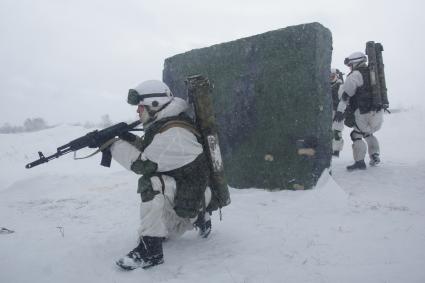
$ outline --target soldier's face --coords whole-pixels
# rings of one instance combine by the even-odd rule
[[[146,111],[146,109],[144,105],[138,105],[137,112],[139,115],[140,121],[143,123],[149,122],[150,118],[148,111]]]
[[[145,109],[144,105],[140,104],[139,103],[137,110],[137,114],[138,112],[139,116],[141,116]]]

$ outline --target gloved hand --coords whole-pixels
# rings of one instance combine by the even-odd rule
[[[389,104],[383,104],[382,107],[383,108],[385,112],[392,113],[387,109],[389,108]]]
[[[338,141],[341,140],[341,131],[335,130],[333,131],[334,135],[334,140]]]
[[[121,134],[120,133],[119,138],[123,140],[131,143],[135,141],[136,141],[137,137],[136,135],[131,133],[132,132],[125,132]]]
[[[344,116],[343,112],[337,111],[336,110],[335,115],[333,119],[334,122],[340,122],[344,120]]]

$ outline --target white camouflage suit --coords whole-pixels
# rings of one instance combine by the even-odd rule
[[[332,148],[333,152],[337,151],[339,152],[343,150],[344,141],[342,137],[342,132],[344,128],[344,124],[343,120],[338,122],[334,121],[332,125],[332,129],[334,133],[334,131],[339,131],[340,133],[339,132],[340,139],[336,141],[335,137],[333,138],[332,143]],[[335,87],[339,86],[338,89],[338,102],[339,100],[340,102],[343,91],[342,85],[342,81],[341,79],[337,79],[337,81],[333,84],[336,84]],[[334,118],[335,114],[335,110],[333,110],[332,116],[332,120]]]
[[[140,156],[143,161],[148,160],[155,162],[158,166],[157,172],[165,172],[179,168],[195,160],[203,151],[202,145],[197,140],[194,134],[188,130],[180,127],[173,127],[161,133],[156,134],[153,140],[145,150],[141,152],[128,142],[121,140],[114,143],[111,148],[112,158],[130,171],[131,166]],[[196,217],[191,219],[182,218],[177,215],[174,210],[174,199],[176,191],[176,183],[173,177],[162,175],[164,183],[164,193],[162,193],[162,185],[159,178],[155,176],[151,178],[152,187],[156,191],[160,192],[151,201],[141,202],[140,209],[140,225],[138,231],[140,237],[146,236],[155,237],[165,237],[169,238],[178,236],[189,230],[193,229],[193,224],[196,220]],[[157,113],[155,121],[174,116],[186,111],[188,108],[186,101],[180,98],[174,97],[170,104],[165,108]],[[207,207],[211,199],[211,190],[207,187],[205,194],[205,202]],[[145,129],[151,124],[144,125]]]
[[[383,110],[375,111],[371,111],[367,113],[361,114],[359,109],[356,109],[354,113],[355,119],[355,125],[350,135],[353,142],[352,149],[353,147],[353,157],[356,162],[364,159],[368,149],[369,156],[380,152],[379,143],[377,139],[373,134],[380,129],[383,123]],[[363,77],[359,70],[353,70],[347,77],[344,83],[341,87],[343,92],[344,92],[350,97],[354,96],[359,87],[363,86]],[[342,98],[338,105],[337,111],[344,113],[350,100]],[[367,66],[364,62],[361,66]],[[363,137],[368,145],[363,141]]]

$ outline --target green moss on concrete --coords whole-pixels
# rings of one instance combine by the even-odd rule
[[[207,76],[214,85],[213,99],[226,174],[229,184],[235,187],[254,187],[292,189],[302,187],[311,188],[324,168],[329,167],[331,158],[331,100],[328,80],[330,68],[332,43],[330,31],[317,23],[290,27],[201,49],[194,50],[166,59],[163,75],[165,81],[177,96],[186,97],[184,81],[189,75],[200,74]],[[305,157],[297,154],[296,140],[314,137],[318,143],[316,157]]]

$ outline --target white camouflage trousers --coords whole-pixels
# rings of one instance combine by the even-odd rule
[[[338,122],[334,121],[332,124],[333,137],[332,144],[332,149],[334,152],[337,151],[342,151],[344,143],[344,141],[342,137],[342,133],[344,126],[344,122],[342,121]],[[339,140],[335,139],[335,131],[339,131],[340,132],[339,135],[340,139]],[[332,118],[334,118],[335,112],[334,110],[333,113]]]
[[[193,229],[193,223],[196,221],[197,217],[191,218],[182,218],[177,215],[174,209],[174,199],[176,192],[176,183],[173,177],[162,175],[164,183],[164,193],[162,193],[162,185],[159,177],[152,177],[151,181],[154,191],[161,192],[155,196],[153,200],[146,202],[141,202],[140,209],[140,225],[138,230],[139,236],[163,237],[172,238],[178,237],[187,231]],[[211,199],[211,191],[209,187],[207,187],[205,193],[205,202],[207,207]]]
[[[355,161],[365,160],[364,159],[368,150],[369,156],[370,156],[376,153],[380,154],[380,149],[378,140],[373,134],[378,131],[381,127],[383,123],[383,110],[376,112],[377,111],[372,111],[361,115],[358,108],[355,112],[355,119],[356,125],[350,135],[353,142],[352,149],[353,147],[353,157]],[[364,139],[366,143],[362,140]]]
[[[138,230],[139,236],[164,237],[172,238],[181,235],[187,231],[193,229],[193,224],[197,218],[182,218],[177,215],[174,209],[174,199],[176,192],[176,183],[173,177],[165,175],[161,175],[164,183],[164,189],[162,186],[161,180],[155,176],[151,178],[153,190],[160,192],[151,201],[145,202],[141,202],[140,207],[140,224]],[[130,144],[124,141],[119,140],[111,146],[111,151],[112,157],[126,169],[131,170],[131,164],[140,156],[140,151]],[[207,186],[205,193],[205,201],[206,207],[211,202],[211,190]]]

